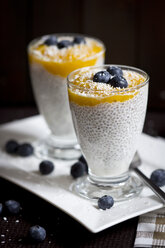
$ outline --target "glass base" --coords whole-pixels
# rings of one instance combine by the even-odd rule
[[[122,201],[130,199],[138,195],[139,195],[143,188],[143,183],[136,177],[131,176],[124,182],[120,182],[122,183],[108,185],[108,184],[103,185],[94,183],[90,180],[89,176],[87,176],[79,179],[71,185],[70,189],[77,194],[90,200],[96,200],[101,197],[105,195],[109,195],[113,197],[114,201]]]
[[[74,143],[70,144],[65,142],[66,143],[56,141],[56,139],[49,136],[47,139],[42,140],[35,142],[34,146],[35,150],[35,155],[40,158],[45,159],[52,158],[66,160],[71,160],[78,159],[81,155],[81,153],[79,145]]]

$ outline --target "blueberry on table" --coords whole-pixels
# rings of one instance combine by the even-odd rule
[[[21,208],[20,203],[14,200],[9,200],[5,202],[5,206],[8,212],[12,214],[18,214],[19,213]]]
[[[14,140],[10,140],[6,143],[5,148],[6,152],[10,154],[13,154],[17,152],[17,149],[19,145],[17,141]]]
[[[82,44],[80,43],[85,44],[86,43],[85,38],[81,36],[76,36],[75,38],[74,36],[73,43],[76,44]]]
[[[109,66],[107,69],[107,70],[112,76],[116,75],[120,76],[124,76],[123,75],[122,69],[116,66]]]
[[[108,71],[100,71],[96,73],[93,78],[93,81],[96,82],[108,83],[111,77],[111,76]]]
[[[79,161],[77,162],[71,166],[71,171],[70,172],[73,178],[77,178],[83,176],[88,172],[86,172],[86,168],[85,164]]]
[[[88,174],[88,165],[86,160],[83,155],[80,157],[79,156],[79,161],[83,163],[85,166],[86,171]]]
[[[98,206],[99,208],[104,210],[109,209],[114,205],[114,201],[112,197],[107,195],[105,195],[101,197],[98,199]]]
[[[83,155],[79,157],[79,161],[85,164],[87,164],[87,162]]]
[[[165,170],[163,169],[158,169],[154,171],[153,171],[150,178],[154,184],[155,184],[159,187],[161,187],[165,185]]]
[[[46,236],[46,230],[42,227],[38,225],[37,225],[30,227],[29,231],[29,235],[32,240],[37,242],[41,242],[45,240]]]
[[[29,143],[24,143],[20,145],[19,145],[17,150],[17,154],[23,157],[25,157],[29,156],[33,154],[34,150],[33,146]]]
[[[51,173],[54,169],[54,165],[53,162],[52,162],[48,160],[45,160],[41,162],[39,166],[40,173],[43,175],[47,175]]]
[[[72,45],[72,42],[68,40],[63,40],[59,41],[57,45],[59,49],[66,48]]]
[[[57,45],[58,41],[57,43],[57,37],[54,35],[53,35],[49,37],[44,41],[44,44],[48,46]]]
[[[112,86],[116,88],[117,87],[121,88],[125,88],[128,87],[128,83],[126,79],[124,77],[120,76],[115,75],[117,76],[112,77],[109,81],[108,83]]]
[[[3,206],[1,202],[0,204],[0,214],[1,214],[3,210]]]

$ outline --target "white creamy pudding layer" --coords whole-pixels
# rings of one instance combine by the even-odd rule
[[[33,87],[35,98],[37,102],[40,112],[44,117],[53,134],[57,137],[59,136],[61,139],[68,140],[76,141],[76,137],[75,134],[69,106],[68,101],[67,89],[66,84],[66,79],[60,76],[51,74],[46,70],[39,64],[34,63],[30,68]]]
[[[110,89],[114,91],[114,88],[104,83],[96,83],[91,80],[93,73],[88,72],[85,76],[74,76],[72,82],[79,86],[75,88],[71,86],[69,90],[70,105],[72,111],[73,119],[77,135],[81,148],[88,162],[90,170],[90,174],[99,177],[112,177],[120,175],[128,171],[128,168],[136,150],[138,139],[143,127],[147,103],[148,84],[138,89],[123,94],[110,92]],[[145,81],[144,77],[134,72],[128,71],[124,71],[123,73],[129,85],[128,88],[136,86],[139,81]],[[104,91],[100,94],[94,91],[100,89]],[[83,86],[91,89],[86,91],[82,89]],[[85,78],[89,78],[85,82]]]
[[[30,67],[30,71],[31,75],[33,88],[35,96],[40,112],[44,117],[53,134],[58,137],[58,136],[62,139],[70,141],[70,138],[73,142],[77,140],[76,137],[71,116],[68,98],[66,78],[59,75],[52,74],[46,70],[43,66],[39,64],[34,62]],[[96,65],[99,65],[103,63],[102,57],[100,57]]]

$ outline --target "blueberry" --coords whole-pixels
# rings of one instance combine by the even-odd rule
[[[24,144],[19,145],[17,150],[17,154],[23,157],[26,157],[32,155],[34,151],[34,149],[31,144],[27,143],[22,143]]]
[[[116,75],[120,76],[123,76],[123,72],[122,72],[121,68],[114,66],[109,66],[107,69],[107,70],[112,76]]]
[[[9,200],[5,202],[5,206],[8,212],[12,214],[18,214],[20,212],[21,206],[20,208],[20,203],[14,200]]]
[[[57,37],[54,35],[51,36],[44,41],[44,44],[48,46],[57,45]]]
[[[72,42],[68,40],[63,40],[59,41],[57,45],[59,49],[66,48],[72,45]]]
[[[112,86],[116,88],[116,87],[125,88],[128,86],[128,83],[124,77],[120,76],[115,75],[117,76],[112,77],[109,81],[108,83]]]
[[[105,195],[103,196],[102,197],[98,199],[98,206],[99,208],[104,210],[109,209],[114,205],[114,201],[112,197],[110,196]]]
[[[108,83],[109,79],[110,81],[111,76],[108,71],[100,71],[96,73],[93,78],[93,81],[96,82]]]
[[[86,167],[84,163],[83,165],[83,163],[79,161],[77,162],[71,166],[71,172],[70,172],[73,178],[77,178],[82,176],[86,174]]]
[[[154,184],[155,184],[159,187],[161,187],[165,185],[165,170],[163,169],[158,169],[154,171],[153,171],[150,178]]]
[[[3,206],[1,202],[0,204],[0,214],[2,214],[3,208]]]
[[[81,44],[81,43],[85,44],[86,42],[84,37],[80,36],[76,36],[75,38],[74,36],[73,43],[76,44]]]
[[[88,174],[88,165],[86,160],[83,155],[79,158],[79,161],[83,163],[85,166],[86,171]]]
[[[45,240],[46,236],[46,230],[42,227],[38,225],[36,225],[31,227],[30,227],[29,231],[29,235],[32,240],[38,242],[43,242],[41,241]]]
[[[46,160],[45,160],[41,162],[39,166],[39,169],[42,175],[46,175],[51,173],[54,169],[54,165],[53,162]]]
[[[17,141],[14,140],[10,140],[6,143],[5,148],[6,152],[10,154],[13,154],[17,152],[17,149],[19,145]]]

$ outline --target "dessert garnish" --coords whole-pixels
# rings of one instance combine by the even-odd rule
[[[48,37],[44,42],[44,44],[48,46],[57,45],[58,41],[57,43],[57,37],[54,35],[50,36],[49,35],[49,39]]]
[[[96,73],[93,77],[93,81],[96,82],[104,83],[109,84],[113,87],[116,88],[124,88],[128,87],[128,83],[126,79],[123,76],[122,78],[123,73],[121,69],[119,67],[110,66],[107,70],[103,71],[100,71]]]
[[[47,175],[51,173],[54,169],[54,163],[48,160],[46,160],[42,161],[39,165],[39,170],[42,175]]]
[[[13,200],[9,200],[5,202],[5,206],[8,212],[12,214],[18,214],[20,212],[21,208],[20,203],[17,201]]]
[[[46,40],[45,40],[43,44],[47,46],[56,46],[60,49],[69,47],[70,46],[82,44],[86,44],[86,41],[84,37],[82,36],[75,36],[72,41],[70,40],[62,40],[58,41],[58,38],[54,35],[49,36]]]
[[[83,176],[87,174],[86,167],[87,166],[83,163],[79,161],[77,162],[71,166],[71,169],[70,174],[71,174],[73,178],[77,178]]]
[[[75,38],[74,36],[73,43],[76,44],[82,44],[80,43],[85,44],[86,44],[85,38],[81,36],[76,36]]]
[[[107,70],[112,76],[116,75],[120,76],[124,76],[123,75],[122,69],[116,66],[109,66],[107,69]]]
[[[23,157],[25,157],[29,156],[33,154],[34,150],[33,146],[29,143],[24,143],[20,145],[19,145],[17,149],[17,154]]]
[[[5,146],[5,149],[7,153],[12,154],[16,153],[17,151],[17,149],[19,145],[17,141],[13,140],[9,140],[9,142],[8,140]]]
[[[29,237],[34,241],[39,242],[43,242],[41,241],[45,240],[46,236],[46,230],[42,227],[38,225],[36,225],[31,227],[30,226],[29,233]]]
[[[0,215],[2,213],[3,209],[3,205],[4,204],[0,203]]]
[[[57,43],[57,47],[60,49],[70,47],[68,46],[72,46],[72,42],[68,40],[62,40]]]
[[[86,160],[83,155],[80,157],[79,158],[80,163],[81,161],[85,166],[87,174],[88,172],[88,165]]]
[[[20,144],[15,140],[10,140],[6,142],[5,147],[6,152],[13,155],[18,155],[24,157],[25,157],[29,156],[33,154],[34,150],[33,146],[29,143],[26,143]]]
[[[101,197],[98,199],[98,206],[99,208],[104,210],[109,209],[114,205],[114,201],[112,197],[108,195],[105,195]]]
[[[121,76],[116,75],[110,79],[108,83],[113,87],[115,88],[119,87],[117,88],[127,88],[128,87],[128,83],[126,79],[125,78]]]
[[[154,184],[155,184],[159,187],[161,187],[165,185],[165,170],[163,169],[156,169],[158,170],[154,170],[151,175],[150,178]]]
[[[93,81],[96,82],[108,83],[110,79],[111,76],[108,71],[100,71],[96,73],[93,78]]]

